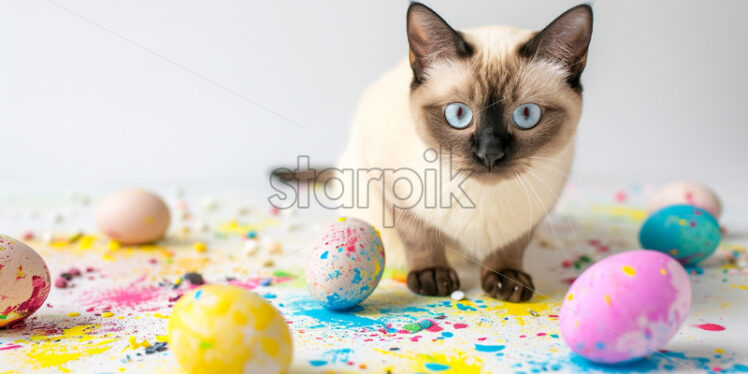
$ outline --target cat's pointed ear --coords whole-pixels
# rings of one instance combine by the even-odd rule
[[[409,7],[407,13],[407,33],[410,51],[410,64],[413,70],[416,82],[420,82],[424,76],[424,70],[433,62],[445,59],[453,59],[466,56],[471,53],[471,49],[458,32],[453,29],[437,14],[431,9],[420,3],[412,3]]]
[[[581,89],[580,76],[586,65],[587,54],[592,32],[593,20],[592,8],[584,3],[570,9],[557,18],[520,48],[520,54],[526,57],[544,59],[561,64],[569,73],[568,82],[574,89]]]

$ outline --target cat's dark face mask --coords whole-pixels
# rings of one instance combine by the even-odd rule
[[[489,180],[523,171],[527,167],[573,141],[581,109],[581,89],[580,76],[584,67],[591,33],[592,18],[589,7],[583,5],[571,9],[559,17],[542,31],[521,36],[507,32],[507,38],[515,38],[516,47],[496,46],[494,40],[456,31],[428,8],[419,5],[410,7],[408,17],[408,33],[413,80],[411,84],[411,107],[420,134],[429,146],[448,153],[456,167],[469,170],[479,177]]]

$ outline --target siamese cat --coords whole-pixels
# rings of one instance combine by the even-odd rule
[[[592,29],[592,9],[586,4],[569,9],[540,32],[505,26],[490,26],[456,31],[431,9],[419,3],[412,3],[407,11],[407,34],[410,56],[365,91],[358,107],[350,140],[338,166],[358,172],[358,187],[345,189],[347,194],[356,194],[356,207],[345,213],[362,218],[381,229],[389,266],[403,260],[408,267],[407,286],[420,295],[445,296],[460,288],[460,281],[447,257],[466,258],[481,265],[481,286],[492,297],[513,302],[530,300],[534,291],[532,277],[523,270],[523,254],[537,226],[553,207],[567,179],[574,153],[575,135],[582,108],[582,88],[580,77],[585,65]],[[360,175],[367,176],[372,183],[362,183]]]

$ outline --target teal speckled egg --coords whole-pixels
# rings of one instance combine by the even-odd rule
[[[682,264],[687,266],[696,264],[713,253],[719,244],[722,235],[720,227],[717,221],[713,216],[703,209],[688,205],[674,205],[660,209],[647,218],[640,231],[639,237],[642,248],[656,250],[669,254]]]

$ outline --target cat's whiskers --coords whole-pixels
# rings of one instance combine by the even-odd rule
[[[534,163],[533,164],[547,168],[548,171],[556,173],[558,175],[568,178],[570,178],[570,175],[564,172],[564,170],[552,165],[542,162],[536,160],[532,162]]]
[[[534,159],[538,159],[552,161],[558,162],[564,164],[568,163],[567,162],[567,161],[555,158],[542,157],[538,156],[528,156],[525,158]]]
[[[526,171],[532,176],[539,180],[555,197],[557,202],[559,198],[558,192],[557,194],[543,179],[531,170],[532,169],[527,168]],[[574,236],[575,242],[575,246],[579,244],[579,238],[572,222],[568,213],[562,213],[566,220]],[[565,247],[561,247],[564,254],[569,255]],[[554,252],[554,255],[557,256],[557,252]],[[558,258],[555,259],[558,260]]]
[[[549,217],[549,213],[545,205],[540,197],[537,192],[529,182],[520,173],[519,178],[525,183],[530,190],[532,192],[536,199],[543,209],[546,218]],[[549,226],[550,224],[552,234],[556,247],[560,246],[560,241],[554,226],[552,220],[548,220]]]
[[[528,231],[528,236],[527,240],[529,244],[532,235],[533,223],[533,213],[532,206],[530,198],[529,193],[524,186],[520,183],[519,178],[519,172],[514,172],[515,177],[516,177],[513,181],[517,183],[522,189],[527,199],[528,204],[529,216]]]

